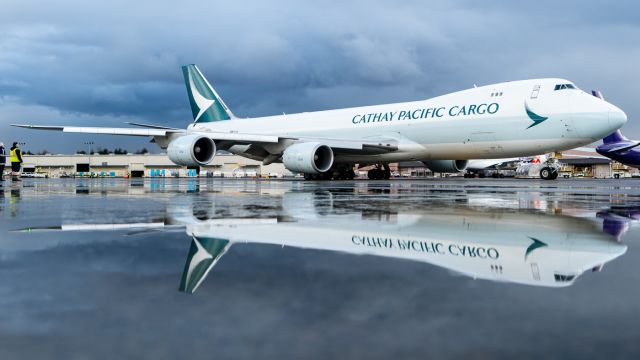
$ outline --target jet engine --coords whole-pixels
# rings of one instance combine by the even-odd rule
[[[294,144],[286,148],[283,154],[282,159],[284,166],[289,170],[293,172],[306,173],[320,173],[328,171],[333,164],[334,157],[332,149],[329,146],[313,142],[306,142]]]
[[[422,162],[433,172],[442,173],[454,173],[459,172],[465,170],[468,164],[468,160],[433,160],[429,161]]]
[[[206,136],[198,135],[186,135],[178,138],[170,142],[167,149],[167,154],[169,158],[173,163],[184,166],[198,166],[205,165],[212,161],[216,152],[216,146],[213,140]]]

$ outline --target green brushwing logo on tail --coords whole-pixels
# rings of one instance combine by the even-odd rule
[[[532,111],[529,107],[526,101],[525,102],[525,109],[528,116],[533,122],[534,123],[527,127],[527,129],[528,129],[537,125],[538,125],[548,119],[548,117],[544,117],[537,114]]]
[[[197,289],[207,276],[209,272],[218,261],[227,251],[231,244],[228,240],[215,238],[203,238],[193,237],[183,272],[179,289],[182,292],[192,294]]]
[[[191,64],[182,67],[183,75],[194,119],[194,123],[200,123],[227,120],[231,118],[229,110],[195,65]]]

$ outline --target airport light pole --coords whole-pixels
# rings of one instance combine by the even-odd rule
[[[95,143],[91,141],[87,141],[89,142],[84,142],[85,145],[89,145],[89,151],[88,155],[90,156],[92,151],[92,145]]]
[[[91,178],[91,163],[92,145],[95,143],[92,141],[86,141],[88,142],[84,142],[84,144],[89,146],[88,160],[89,164],[89,175]]]

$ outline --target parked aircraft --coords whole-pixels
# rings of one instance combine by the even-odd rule
[[[630,140],[622,134],[621,130],[619,129],[603,138],[603,144],[597,147],[596,150],[599,154],[626,165],[638,168],[640,168],[640,150],[636,149],[640,145],[640,141]],[[604,100],[602,93],[598,91],[592,91],[592,95],[601,99]]]
[[[477,87],[420,101],[245,119],[237,118],[194,64],[182,67],[194,121],[185,129],[148,124],[130,123],[141,128],[107,128],[64,126],[15,125],[22,128],[68,132],[153,137],[154,141],[163,148],[174,163],[185,166],[200,166],[210,163],[219,149],[267,163],[280,162],[292,172],[304,174],[306,179],[351,179],[355,177],[354,165],[377,165],[368,174],[371,179],[390,178],[389,162],[421,160],[434,172],[457,172],[465,169],[469,159],[520,157],[565,150],[591,143],[620,128],[627,120],[625,113],[610,103],[579,90],[571,81],[552,78],[506,82]],[[555,159],[549,159],[544,179],[555,179],[558,173]]]
[[[620,130],[617,131],[609,135],[603,139],[603,144],[597,147],[596,150],[598,153],[611,159],[632,167],[640,168],[640,149],[637,148],[640,144],[640,141],[630,140],[624,136]]]

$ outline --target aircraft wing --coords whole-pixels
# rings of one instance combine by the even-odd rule
[[[305,142],[316,141],[335,149],[354,150],[352,151],[365,150],[372,150],[393,151],[397,150],[398,140],[387,138],[349,139],[299,136],[282,136],[255,134],[232,132],[206,132],[196,132],[194,133],[209,137],[215,141],[224,141],[232,144],[277,143],[284,140],[289,140]],[[186,130],[145,124],[131,123],[132,125],[144,128],[118,128],[96,127],[58,126],[19,124],[11,124],[11,126],[29,129],[38,130],[58,131],[69,133],[77,133],[134,136],[157,137],[165,137],[172,133],[177,134],[186,133]]]
[[[11,126],[30,129],[39,130],[57,131],[71,133],[103,134],[110,135],[141,136],[166,136],[170,133],[184,133],[186,130],[174,129],[155,129],[149,128],[145,129],[129,128],[117,128],[95,127],[56,126],[31,125],[19,124],[11,124]]]
[[[389,152],[398,150],[398,141],[390,138],[373,138],[351,139],[328,138],[318,137],[297,137],[296,140],[307,142],[316,142],[321,143],[330,147],[333,149],[343,150],[343,152],[352,152],[356,153],[361,152]]]
[[[369,153],[373,152],[377,153],[394,151],[398,150],[398,141],[390,138],[369,138],[351,139],[301,136],[285,136],[254,134],[234,132],[194,132],[197,134],[207,136],[215,141],[223,141],[230,145],[243,144],[276,144],[287,141],[298,142],[318,142],[342,153]]]

